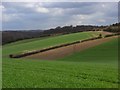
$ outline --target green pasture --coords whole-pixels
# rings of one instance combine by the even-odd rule
[[[36,50],[52,46],[59,45],[61,44],[75,41],[85,39],[92,37],[94,36],[92,35],[96,35],[97,37],[98,33],[99,32],[83,32],[81,33],[77,33],[64,35],[53,37],[48,38],[44,39],[39,39],[35,40],[37,39],[28,40],[19,41],[14,43],[8,44],[4,46],[3,47],[3,51],[4,55],[8,54],[12,53],[10,54],[25,52],[29,50]],[[24,42],[26,41],[26,43]]]
[[[103,43],[103,44],[85,50],[81,52],[75,52],[71,55],[58,60],[50,60],[28,59],[24,58],[16,59],[12,59],[7,56],[11,53],[15,53],[22,52],[25,50],[31,50],[38,49],[55,45],[59,44],[87,38],[91,37],[93,33],[91,32],[82,32],[84,33],[79,33],[71,34],[60,36],[43,39],[39,40],[40,39],[36,40],[29,41],[25,43],[21,41],[20,43],[13,43],[3,46],[3,57],[2,61],[3,61],[2,65],[3,71],[2,69],[3,77],[3,88],[117,88],[119,83],[118,78],[118,40],[116,39],[112,39],[111,41]]]

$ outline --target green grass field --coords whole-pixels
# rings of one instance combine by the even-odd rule
[[[26,41],[24,39],[21,43],[20,41],[14,43],[8,44],[4,46],[3,47],[3,51],[4,55],[7,54],[14,53],[18,53],[23,52],[27,50],[35,50],[48,47],[51,46],[59,45],[59,44],[71,42],[83,39],[87,39],[88,38],[93,37],[93,35],[98,35],[98,32],[84,32],[80,33],[77,33],[64,35],[60,36],[52,37],[44,39],[39,39],[35,40],[37,39],[30,40],[26,40],[27,43],[23,43]]]
[[[92,48],[90,48],[81,52],[75,52],[70,56],[66,57],[60,60],[68,61],[66,60],[71,61],[76,61],[91,62],[97,62],[112,63],[110,62],[114,63],[113,62],[117,63],[118,57],[118,39],[113,39],[112,41],[105,43],[102,44],[94,47]]]
[[[8,54],[12,53],[16,53],[24,50],[25,49],[34,49],[41,48],[57,44],[63,43],[67,41],[69,42],[73,40],[82,39],[90,37],[93,34],[89,32],[85,33],[71,34],[68,35],[55,37],[47,39],[39,40],[34,41],[25,43],[17,43],[3,46],[3,87],[6,88],[56,88],[106,88],[117,88],[119,83],[118,78],[118,52],[117,54],[118,48],[118,40],[114,39],[108,42],[102,44],[98,46],[79,52],[74,53],[70,56],[68,56],[58,60],[49,61],[45,60],[32,60],[24,58],[18,59],[12,59],[7,57]],[[42,41],[45,44],[43,45]],[[45,41],[49,41],[48,42],[44,42]],[[19,47],[22,46],[21,48]]]

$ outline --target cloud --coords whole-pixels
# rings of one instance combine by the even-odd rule
[[[33,9],[37,12],[42,13],[49,13],[49,10],[41,5],[43,4],[41,3],[26,3],[28,4],[24,4],[24,7],[28,8]]]
[[[99,19],[98,22],[102,22],[103,23],[107,21],[104,19]]]
[[[117,3],[113,2],[109,3],[111,2],[38,2],[40,3],[32,2],[4,2],[0,8],[2,8],[3,12],[3,21],[2,19],[3,25],[3,29],[46,29],[58,26],[73,25],[91,24],[96,25],[106,25],[114,23],[118,21],[117,18],[117,7],[118,9]]]
[[[3,17],[3,22],[9,22],[16,21],[22,19],[18,16],[20,15],[14,14],[3,14],[2,19]]]
[[[4,9],[3,10],[6,8],[2,5],[0,5],[0,10]]]
[[[37,7],[35,10],[40,13],[49,13],[49,10],[47,8],[41,7]]]

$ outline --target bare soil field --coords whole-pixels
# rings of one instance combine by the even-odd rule
[[[84,42],[77,44],[72,45],[59,48],[47,51],[35,54],[25,57],[26,58],[38,59],[49,60],[53,60],[65,57],[66,56],[73,54],[71,53],[79,52],[83,50],[87,49],[91,47],[93,47],[108,41],[114,38],[117,38],[119,36],[114,36],[112,37],[104,38],[90,41]]]
[[[112,32],[102,31],[96,31],[102,34],[103,35],[107,35],[114,34]]]

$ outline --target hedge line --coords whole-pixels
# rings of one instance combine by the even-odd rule
[[[98,36],[98,37],[91,38],[83,40],[73,42],[59,45],[51,47],[46,48],[39,50],[28,52],[17,55],[13,54],[15,55],[11,54],[8,56],[11,58],[19,58],[27,56],[38,53],[43,52],[54,49],[62,47],[71,45],[84,42],[88,41],[102,38],[102,36]],[[115,34],[105,35],[104,38],[110,37],[113,36],[120,35],[120,33]]]
[[[103,37],[108,37],[120,35],[120,33],[116,33],[112,34],[106,35]]]

